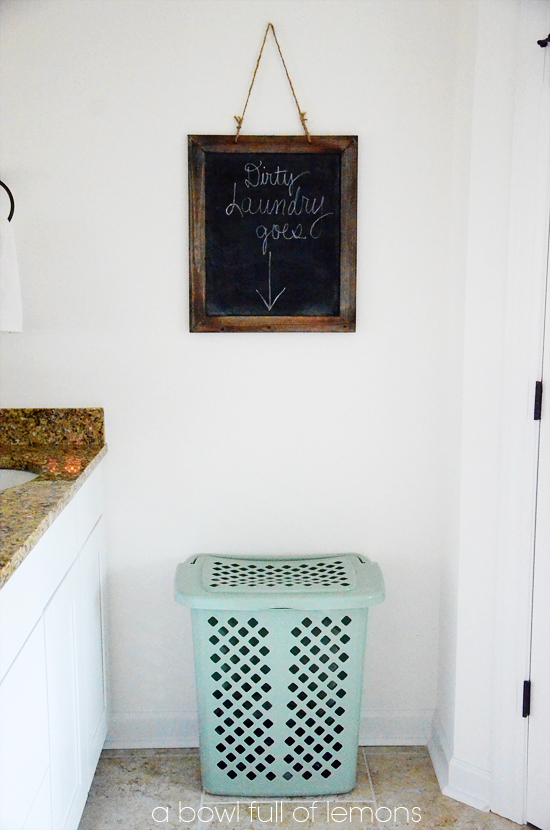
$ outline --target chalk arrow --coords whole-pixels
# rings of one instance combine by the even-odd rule
[[[264,303],[268,311],[271,311],[273,307],[286,288],[285,286],[272,301],[271,274],[271,252],[269,252],[268,281],[268,301],[257,288],[256,290],[259,295]]]

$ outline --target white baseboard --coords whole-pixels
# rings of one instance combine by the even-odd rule
[[[104,749],[178,748],[183,747],[195,747],[199,745],[199,737],[197,717],[196,713],[170,712],[166,713],[150,712],[132,712],[128,713],[112,713]]]
[[[449,767],[452,757],[452,753],[449,748],[446,738],[435,714],[432,725],[432,732],[427,745],[436,776],[441,790],[443,791],[448,784],[449,774]]]
[[[199,733],[196,713],[175,712],[171,713],[131,712],[129,713],[112,713],[105,746],[106,749],[143,748],[169,748],[199,746]],[[433,710],[368,710],[361,716],[359,739],[360,745],[426,745],[430,737]]]
[[[452,754],[447,738],[436,715],[433,720],[431,737],[427,743],[428,748],[441,791],[446,796],[485,812],[490,811],[491,783],[491,776],[490,772],[461,760]]]
[[[433,710],[367,710],[361,714],[359,737],[359,744],[363,746],[372,746],[427,745],[431,735],[431,727],[433,716]]]

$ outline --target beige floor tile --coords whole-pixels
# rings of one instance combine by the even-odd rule
[[[378,808],[377,816],[381,825],[391,830],[405,826],[422,828],[426,830],[521,830],[518,825],[494,814],[482,812],[442,795],[426,747],[369,747],[365,752]]]
[[[277,799],[257,799],[252,811],[249,798],[234,801],[202,792],[198,749],[137,750],[110,750],[102,753],[79,830],[141,830],[185,828],[192,830],[314,830],[375,830],[418,827],[422,830],[520,830],[519,826],[490,813],[481,812],[441,795],[426,747],[369,747],[359,752],[357,785],[351,793],[318,798],[314,807],[311,798]]]
[[[195,809],[200,808],[201,796],[200,763],[197,751],[167,749],[163,750],[115,750],[103,752],[94,778],[79,830],[147,830],[158,827],[162,828],[185,827],[178,819],[179,804],[188,805]],[[170,821],[155,821],[153,817],[164,819],[168,814]]]
[[[301,797],[266,799],[239,798],[238,812],[235,801],[231,802],[225,797],[204,793],[203,810],[209,808],[216,812],[209,826],[205,824],[205,830],[230,830],[286,830],[303,827],[307,830],[324,830],[328,828],[344,827],[348,830],[360,830],[365,827],[365,822],[360,819],[374,814],[373,792],[364,756],[360,751],[358,759],[356,787],[350,793],[320,796],[316,799]],[[231,811],[232,821],[219,819],[223,804],[226,811]],[[202,813],[204,819],[210,814]],[[369,822],[368,827],[376,826]]]

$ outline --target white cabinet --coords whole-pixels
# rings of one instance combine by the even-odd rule
[[[106,733],[105,662],[103,628],[104,548],[101,512],[101,464],[89,478],[0,592],[0,830],[77,830]]]

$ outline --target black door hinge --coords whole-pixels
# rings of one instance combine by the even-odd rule
[[[530,715],[531,697],[531,680],[526,680],[523,684],[523,696],[522,717],[527,717]]]
[[[542,404],[543,386],[542,381],[537,381],[535,387],[534,415],[534,420],[541,420]]]

